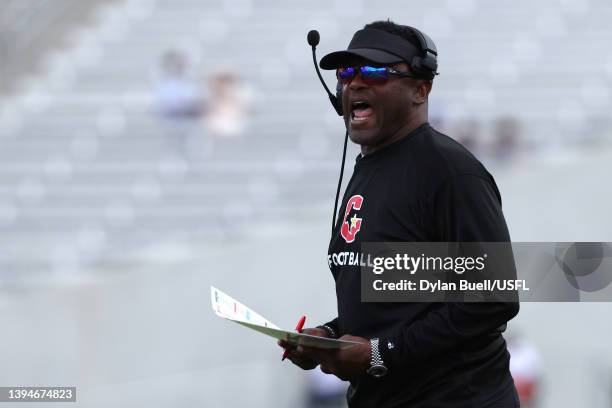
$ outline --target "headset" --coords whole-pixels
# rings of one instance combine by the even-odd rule
[[[419,48],[423,55],[413,57],[409,65],[412,71],[419,76],[425,79],[432,79],[438,74],[437,49],[432,39],[424,33],[414,27],[404,26],[413,32],[419,44]],[[316,54],[316,47],[320,40],[320,33],[316,30],[310,30],[307,35],[307,41],[312,49],[313,63],[317,74],[322,85],[327,93],[333,107],[339,116],[343,116],[342,107],[342,84],[337,81],[335,96],[330,92],[322,77],[317,63]]]
[[[413,27],[404,26],[414,33],[418,41],[420,50],[422,54],[413,57],[409,64],[410,68],[417,76],[431,80],[438,74],[437,49],[432,39],[424,33]],[[335,95],[332,94],[323,79],[318,66],[316,56],[316,47],[320,40],[320,33],[316,30],[310,30],[307,35],[307,41],[312,49],[313,62],[316,72],[321,83],[328,95],[328,97],[334,109],[339,116],[343,116],[342,101],[342,96],[343,86],[339,81],[337,82]],[[336,222],[337,209],[339,196],[343,177],[348,139],[348,128],[345,133],[342,161],[334,206],[334,211],[332,221],[332,237]]]
[[[410,64],[410,67],[415,73],[428,79],[432,79],[438,74],[437,70],[438,66],[437,57],[438,53],[435,45],[432,39],[424,33],[413,27],[407,27],[414,33],[418,40],[420,49],[423,53],[423,56],[414,56]]]

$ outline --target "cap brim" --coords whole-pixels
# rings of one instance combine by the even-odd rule
[[[379,64],[387,64],[400,62],[404,61],[401,57],[384,51],[373,49],[355,49],[333,52],[324,56],[321,60],[319,65],[322,69],[331,70],[346,66],[347,62],[352,58],[356,57],[360,57],[372,62]]]

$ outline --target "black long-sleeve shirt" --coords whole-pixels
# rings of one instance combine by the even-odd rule
[[[367,376],[351,384],[347,396],[350,407],[490,407],[501,408],[518,406],[512,378],[509,372],[509,356],[502,334],[508,321],[518,313],[518,303],[372,303],[360,302],[360,266],[340,264],[334,254],[353,252],[358,257],[363,242],[508,242],[510,238],[501,208],[501,198],[494,179],[477,159],[458,143],[438,132],[425,123],[403,139],[365,157],[359,156],[342,201],[340,212],[329,247],[328,261],[336,283],[338,317],[328,323],[339,335],[348,334],[369,338],[379,337],[382,358],[389,371],[387,375],[379,379]]]

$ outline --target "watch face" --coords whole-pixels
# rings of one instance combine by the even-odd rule
[[[378,378],[382,377],[387,374],[387,369],[385,366],[381,365],[376,365],[371,367],[370,367],[367,372],[367,373],[376,378]]]

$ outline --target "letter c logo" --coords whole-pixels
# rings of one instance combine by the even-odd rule
[[[351,218],[347,220],[348,215],[353,209],[357,211],[361,209],[364,198],[360,195],[354,195],[349,199],[347,203],[343,220],[341,228],[341,234],[344,239],[347,243],[351,243],[355,241],[355,236],[359,231],[361,227],[362,222],[362,218],[357,218],[355,213]]]

